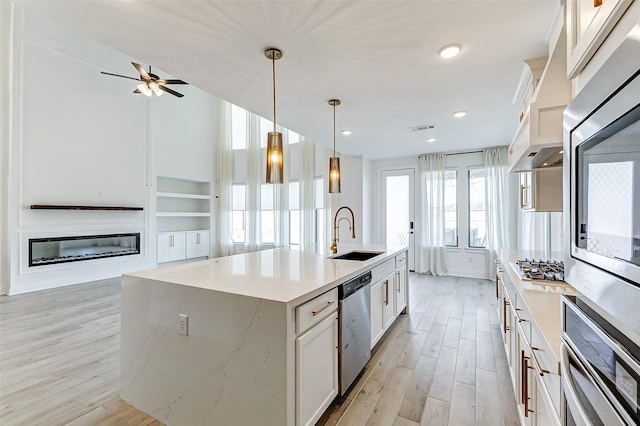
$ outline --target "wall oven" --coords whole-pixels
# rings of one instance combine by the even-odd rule
[[[561,348],[561,370],[563,397],[562,422],[565,426],[578,425],[600,425],[611,426],[640,424],[639,386],[640,382],[640,349],[614,327],[579,298],[562,296],[562,312],[563,330]]]

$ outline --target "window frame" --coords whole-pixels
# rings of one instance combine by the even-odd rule
[[[460,244],[459,243],[459,210],[459,202],[460,188],[458,182],[458,167],[449,167],[445,169],[445,176],[444,180],[445,190],[443,196],[443,198],[446,194],[446,190],[447,172],[454,172],[455,176],[455,223],[454,232],[455,244],[446,244],[446,233],[447,229],[446,224],[446,199],[444,203],[445,221],[445,227],[444,231],[445,235],[445,247],[450,248],[459,248]]]
[[[486,210],[487,206],[486,193],[486,170],[485,166],[469,166],[467,169],[467,247],[470,249],[486,249]],[[471,177],[471,173],[475,170],[482,170],[483,174],[482,179],[483,179],[484,197],[483,203],[484,231],[483,245],[472,245],[472,234],[471,201],[472,192]],[[472,210],[476,212],[481,210]]]

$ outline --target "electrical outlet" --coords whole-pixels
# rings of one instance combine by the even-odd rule
[[[187,336],[188,334],[188,315],[183,314],[179,314],[179,333],[182,335]]]

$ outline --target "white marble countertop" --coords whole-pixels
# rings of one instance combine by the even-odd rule
[[[563,253],[556,253],[534,252],[518,250],[498,250],[497,255],[504,267],[506,273],[514,284],[528,310],[534,319],[536,325],[543,335],[547,344],[552,350],[558,362],[560,358],[560,344],[562,331],[561,318],[561,305],[560,298],[561,294],[575,295],[575,289],[568,284],[548,283],[540,284],[522,279],[509,263],[526,258],[557,260],[563,260]]]
[[[352,250],[375,251],[385,252],[366,261],[338,260],[329,258],[328,249],[317,245],[307,245],[299,247],[290,246],[198,261],[125,274],[125,275],[251,297],[287,303],[301,303],[324,292],[406,250],[407,248],[390,248],[378,245],[339,244],[338,254]]]

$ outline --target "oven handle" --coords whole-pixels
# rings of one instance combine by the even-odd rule
[[[570,378],[570,373],[568,369],[570,352],[571,350],[563,340],[561,340],[561,367],[562,390],[565,396],[565,400],[570,407],[572,416],[577,426],[590,426],[592,422],[589,422],[588,417],[578,399],[576,390]]]
[[[633,420],[624,416],[627,420],[623,420],[620,413],[608,399],[582,362],[569,345],[563,340],[561,340],[561,362],[562,388],[568,404],[571,405],[573,417],[578,425],[591,426],[589,418],[576,395],[576,390],[572,382],[570,372],[568,368],[569,362],[569,357],[574,358],[576,367],[580,369],[582,373],[591,383],[593,388],[604,403],[599,405],[601,409],[598,413],[605,425],[609,426],[620,425],[633,424]],[[575,414],[579,414],[579,420]]]

